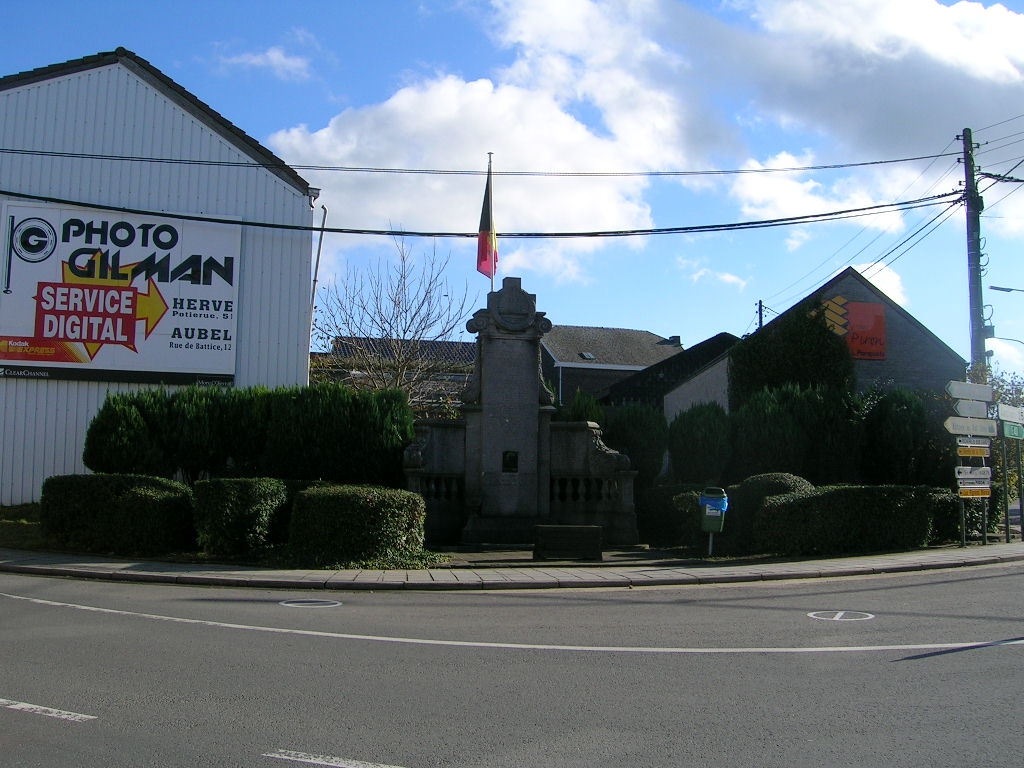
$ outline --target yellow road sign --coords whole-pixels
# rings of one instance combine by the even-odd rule
[[[963,457],[990,457],[990,449],[985,447],[967,446],[959,446],[957,449],[957,455]]]
[[[991,495],[991,488],[959,488],[959,496],[962,498],[966,497],[981,498],[989,498]]]

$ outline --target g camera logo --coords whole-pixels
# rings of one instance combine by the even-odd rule
[[[46,220],[35,217],[25,219],[15,225],[15,216],[9,216],[9,236],[2,293],[11,294],[12,267],[15,254],[22,261],[29,263],[43,262],[55,252],[58,242],[54,227]]]
[[[56,233],[52,225],[44,219],[36,218],[28,218],[13,227],[11,238],[11,246],[15,254],[25,262],[36,263],[44,261],[55,251],[57,244],[57,238]]]

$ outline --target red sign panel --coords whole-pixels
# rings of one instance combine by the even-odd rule
[[[846,313],[846,340],[853,359],[882,360],[886,359],[886,328],[884,306],[878,303],[856,302],[849,302],[845,305]]]

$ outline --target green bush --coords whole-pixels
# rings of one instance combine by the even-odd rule
[[[276,390],[271,398],[270,419],[262,469],[266,475],[291,479],[321,479],[339,484],[361,483],[396,487],[402,485],[402,450],[414,437],[413,415],[404,393],[397,391],[356,391],[338,383],[324,383],[309,387]]]
[[[199,546],[208,554],[219,556],[245,556],[257,553],[269,543],[274,518],[286,508],[289,500],[288,488],[283,481],[269,478],[224,478],[198,481],[194,486],[195,502],[195,517]]]
[[[226,476],[253,477],[266,474],[261,463],[267,439],[273,394],[271,390],[261,387],[232,388],[222,392],[219,412],[220,422],[217,426],[217,432],[221,435],[225,464],[224,472]]]
[[[662,411],[645,405],[624,406],[605,409],[605,421],[601,424],[603,442],[609,447],[630,457],[631,468],[638,472],[634,485],[635,490],[651,487],[661,471],[667,444],[668,428]]]
[[[141,403],[135,392],[109,395],[91,422],[86,433],[83,455],[83,464],[93,472],[106,473],[124,473],[169,476],[171,472],[168,459],[152,433],[139,407]]]
[[[423,554],[425,504],[422,496],[407,491],[369,486],[315,486],[298,493],[293,506],[289,536],[290,548],[297,565],[304,567],[333,567],[346,564],[375,563],[379,567],[403,563],[408,558]]]
[[[731,451],[729,416],[719,403],[700,403],[677,415],[669,426],[667,442],[674,475],[679,481],[710,485],[718,485],[723,482]]]
[[[560,404],[555,413],[554,421],[579,422],[586,421],[603,424],[605,420],[605,411],[594,396],[577,389],[571,401],[567,404]]]
[[[790,384],[773,389],[766,389],[750,397],[742,408],[731,416],[733,455],[730,477],[741,478],[763,473],[784,472],[798,475],[818,484],[848,482],[856,477],[859,435],[850,398],[842,391],[820,387],[802,387]]]
[[[652,487],[636,490],[634,494],[638,533],[640,541],[653,546],[666,547],[690,546],[693,542],[692,522],[677,501],[682,496],[692,496],[696,505],[696,494],[693,486],[677,485],[656,485]]]
[[[223,430],[230,427],[220,415],[225,398],[222,390],[211,387],[190,386],[173,392],[169,397],[166,405],[169,422],[174,425],[163,437],[171,460],[186,482],[191,485],[202,476],[215,476],[223,474],[227,463],[226,449]]]
[[[141,473],[172,477],[178,472],[189,484],[204,476],[272,476],[289,479],[376,484],[398,486],[402,483],[401,451],[413,436],[413,415],[404,394],[398,391],[356,392],[336,382],[308,387],[231,390],[189,387],[170,393],[163,390],[143,390],[109,396],[90,425],[86,442],[85,463],[93,471]]]
[[[836,486],[770,497],[765,500],[755,524],[755,538],[759,549],[767,553],[790,555],[835,555],[911,549],[926,546],[931,534],[931,515],[926,498],[933,490],[903,486]]]
[[[855,380],[854,365],[846,342],[830,329],[820,304],[812,299],[791,310],[731,347],[729,359],[729,410],[734,413],[765,388],[775,389],[789,384],[799,388],[823,388],[852,395]]]
[[[729,501],[722,532],[715,535],[715,552],[722,555],[745,555],[759,552],[754,539],[755,521],[767,498],[782,494],[812,492],[815,486],[807,480],[792,474],[779,472],[751,476],[742,482],[725,488]]]
[[[196,538],[192,514],[192,495],[188,486],[164,478],[136,475],[94,474],[49,477],[43,484],[40,505],[41,532],[59,546],[93,552],[129,555],[149,555],[194,549]]]

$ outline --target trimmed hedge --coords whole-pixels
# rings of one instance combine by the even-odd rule
[[[268,545],[274,518],[286,509],[289,501],[288,487],[283,481],[270,478],[225,478],[197,481],[194,487],[195,503],[195,518],[199,544],[205,553],[217,556],[242,556],[254,554]]]
[[[695,530],[699,534],[699,520],[694,517],[697,503],[697,486],[681,484],[677,485],[658,485],[644,489],[634,489],[638,532],[641,542],[654,546],[673,547],[694,545],[697,541]],[[681,500],[692,496],[692,505],[683,504]]]
[[[60,546],[92,552],[132,555],[148,555],[195,549],[196,537],[192,514],[192,494],[187,485],[158,477],[135,475],[95,474],[51,476],[43,484],[40,505],[41,532]]]
[[[110,394],[88,428],[83,461],[94,472],[149,474],[171,478],[180,474],[189,484],[206,477],[274,477],[299,480],[323,480],[336,483],[370,483],[397,487],[402,485],[402,450],[414,437],[413,416],[404,393],[397,391],[358,392],[338,383],[323,383],[308,387],[229,389],[190,386],[170,392],[162,389]]]
[[[722,532],[715,535],[715,552],[721,555],[740,555],[760,553],[754,534],[757,519],[767,499],[782,494],[813,492],[815,486],[805,479],[796,475],[781,472],[753,475],[740,483],[726,488],[729,501]],[[698,530],[700,509],[696,509]]]
[[[766,498],[755,522],[755,544],[761,552],[788,555],[832,555],[913,549],[925,546],[930,539],[932,519],[930,504],[936,489],[921,487],[895,486],[834,486]]]
[[[424,537],[425,503],[422,496],[406,491],[370,486],[314,486],[298,493],[293,504],[289,539],[296,564],[305,567],[333,567],[340,564],[374,562],[383,567],[389,562],[399,562],[406,556],[422,554]]]

